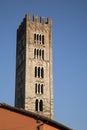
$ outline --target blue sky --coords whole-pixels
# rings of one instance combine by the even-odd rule
[[[38,17],[43,16],[46,18],[51,17],[53,21],[52,28],[53,36],[52,34],[53,44],[53,63],[54,85],[54,119],[59,122],[72,128],[75,130],[86,130],[87,128],[87,0],[6,0],[0,0],[0,102],[4,102],[11,105],[14,105],[15,85],[15,64],[16,58],[15,60],[16,50],[16,30],[24,17],[26,13],[28,13],[32,15],[38,15]]]

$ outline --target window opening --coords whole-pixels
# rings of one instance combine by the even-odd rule
[[[35,93],[37,93],[37,82],[35,85]]]
[[[34,34],[34,42],[36,39],[36,34]]]
[[[42,111],[43,111],[43,102],[44,101],[40,100],[39,105],[39,110]]]
[[[41,84],[41,94],[43,94],[43,84]]]
[[[38,60],[39,51],[37,48],[37,58]]]
[[[41,43],[41,34],[39,38],[40,38],[40,45]]]
[[[36,49],[34,49],[34,59],[36,56]]]
[[[39,39],[39,34],[37,34],[37,42]]]
[[[35,67],[35,77],[37,77],[37,67]]]
[[[41,55],[41,49],[40,51],[40,57]]]
[[[40,42],[41,40],[41,34],[40,36]]]
[[[40,84],[38,84],[38,93],[40,93]]]
[[[42,35],[42,44],[44,44],[44,35]]]
[[[41,77],[44,78],[44,70],[42,66],[41,71]]]
[[[42,50],[42,58],[44,61],[44,50]]]
[[[38,76],[40,79],[40,67],[38,67]]]
[[[38,111],[38,99],[36,99],[35,106],[35,110]]]

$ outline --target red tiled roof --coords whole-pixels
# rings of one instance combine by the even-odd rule
[[[9,105],[4,103],[0,103],[0,108],[2,108],[13,111],[13,112],[20,113],[20,114],[34,118],[34,119],[43,121],[45,123],[57,128],[59,128],[63,130],[72,130],[72,129],[54,120],[48,118],[44,116],[40,115],[37,114],[23,109],[15,107]]]

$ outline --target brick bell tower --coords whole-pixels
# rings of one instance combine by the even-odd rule
[[[52,20],[53,19],[49,18],[46,20],[45,21],[44,17],[40,17],[40,21],[39,21],[37,16],[33,16],[33,20],[31,19],[29,14],[26,14],[25,17],[17,30],[17,36],[16,55],[16,72],[15,99],[15,106],[23,109],[28,110],[32,112],[40,114],[52,119],[53,117],[53,102],[54,104],[53,97],[53,81],[52,62]]]

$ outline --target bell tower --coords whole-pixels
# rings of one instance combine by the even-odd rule
[[[17,30],[17,36],[16,55],[16,74],[15,93],[15,106],[23,109],[28,110],[32,112],[40,114],[52,119],[53,117],[53,102],[54,104],[53,97],[53,81],[52,62],[52,19],[48,17],[47,21],[44,17],[40,17],[40,20],[38,20],[38,16],[33,16],[33,19],[31,19],[29,14],[26,14],[25,17],[21,23]]]

